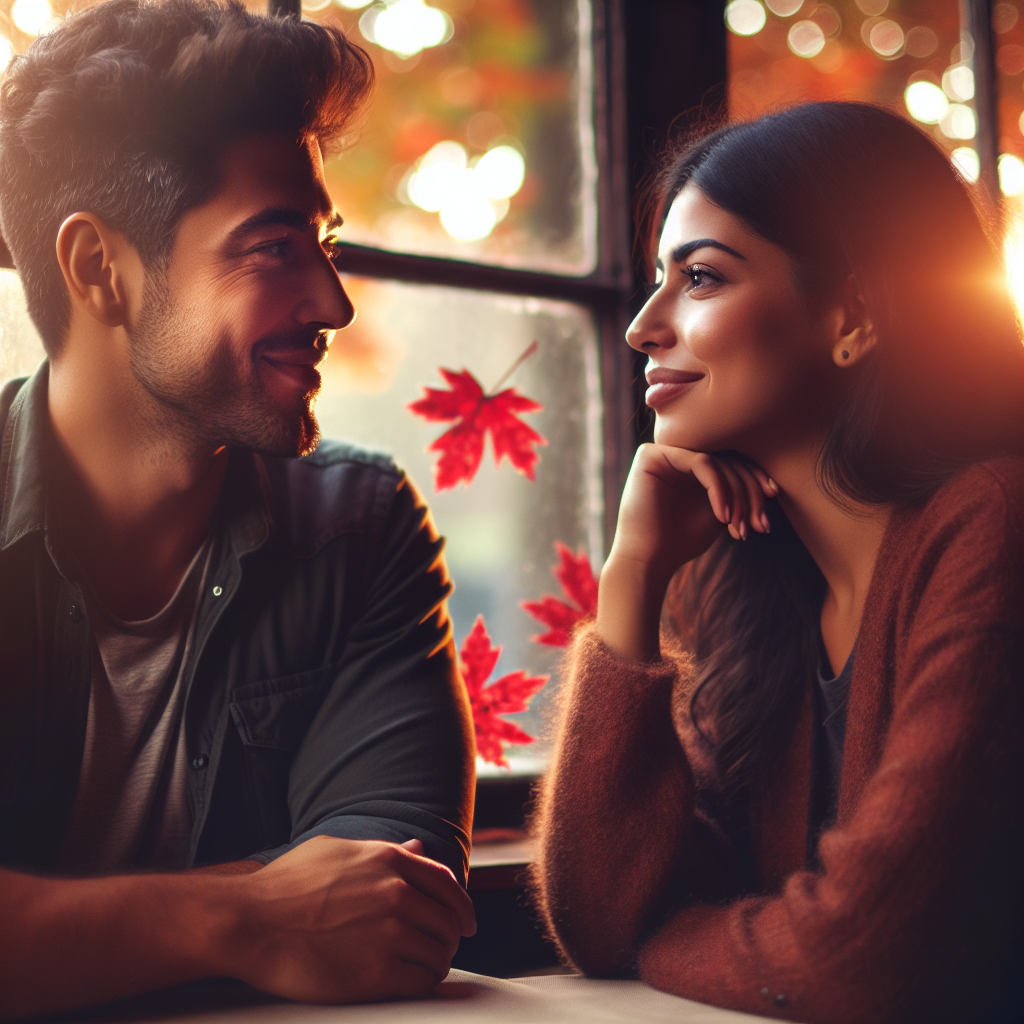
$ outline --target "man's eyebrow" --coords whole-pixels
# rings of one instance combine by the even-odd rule
[[[711,238],[702,238],[682,244],[672,250],[671,257],[673,262],[680,263],[695,251],[706,247],[715,248],[741,259],[745,260],[745,256],[725,244]]]
[[[318,219],[298,210],[286,208],[268,208],[248,218],[233,228],[228,237],[228,242],[237,241],[252,232],[270,226],[280,226],[302,231],[318,225]],[[327,231],[337,230],[343,223],[343,218],[335,210],[322,227]]]

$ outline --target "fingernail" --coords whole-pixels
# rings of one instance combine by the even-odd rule
[[[740,535],[742,540],[746,541],[748,534],[747,525],[745,520],[741,520],[739,528]]]
[[[769,519],[766,513],[762,512],[760,517],[761,523],[763,527],[765,533],[770,533],[771,528]]]
[[[727,524],[731,519],[731,509],[729,505],[724,506],[724,520]]]
[[[768,478],[768,484],[771,490],[778,493],[779,488],[776,482],[772,478]]]

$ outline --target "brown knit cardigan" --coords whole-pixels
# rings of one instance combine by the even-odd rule
[[[567,960],[590,975],[621,975],[635,971],[657,989],[736,1010],[822,1024],[912,1021],[959,1024],[985,1019],[1021,932],[1024,885],[1024,461],[1006,458],[972,466],[949,480],[925,505],[896,512],[882,542],[859,633],[849,702],[837,824],[820,838],[818,871],[806,869],[812,750],[812,679],[781,768],[758,783],[748,799],[756,879],[745,878],[738,854],[713,817],[700,809],[711,771],[680,699],[691,676],[685,655],[645,665],[619,661],[588,627],[579,632],[569,653],[563,721],[536,820],[542,851],[533,877],[543,913]]]

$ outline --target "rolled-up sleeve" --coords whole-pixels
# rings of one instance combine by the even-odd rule
[[[400,477],[376,541],[366,540],[359,609],[330,673],[326,694],[298,750],[289,775],[288,800],[292,823],[291,843],[255,856],[266,863],[314,835],[398,842],[420,839],[429,857],[448,866],[463,884],[467,876],[474,789],[474,745],[470,706],[459,672],[446,600],[452,589],[443,557],[443,546],[426,505],[406,477]]]

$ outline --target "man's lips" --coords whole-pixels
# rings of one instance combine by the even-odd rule
[[[648,370],[645,376],[649,386],[646,392],[645,401],[649,408],[657,409],[669,403],[704,377],[703,373],[670,369],[663,367],[655,367]]]
[[[261,358],[279,373],[288,378],[304,390],[312,390],[320,387],[321,379],[318,366],[326,356],[326,351],[319,348],[303,348],[303,349],[263,352]]]

